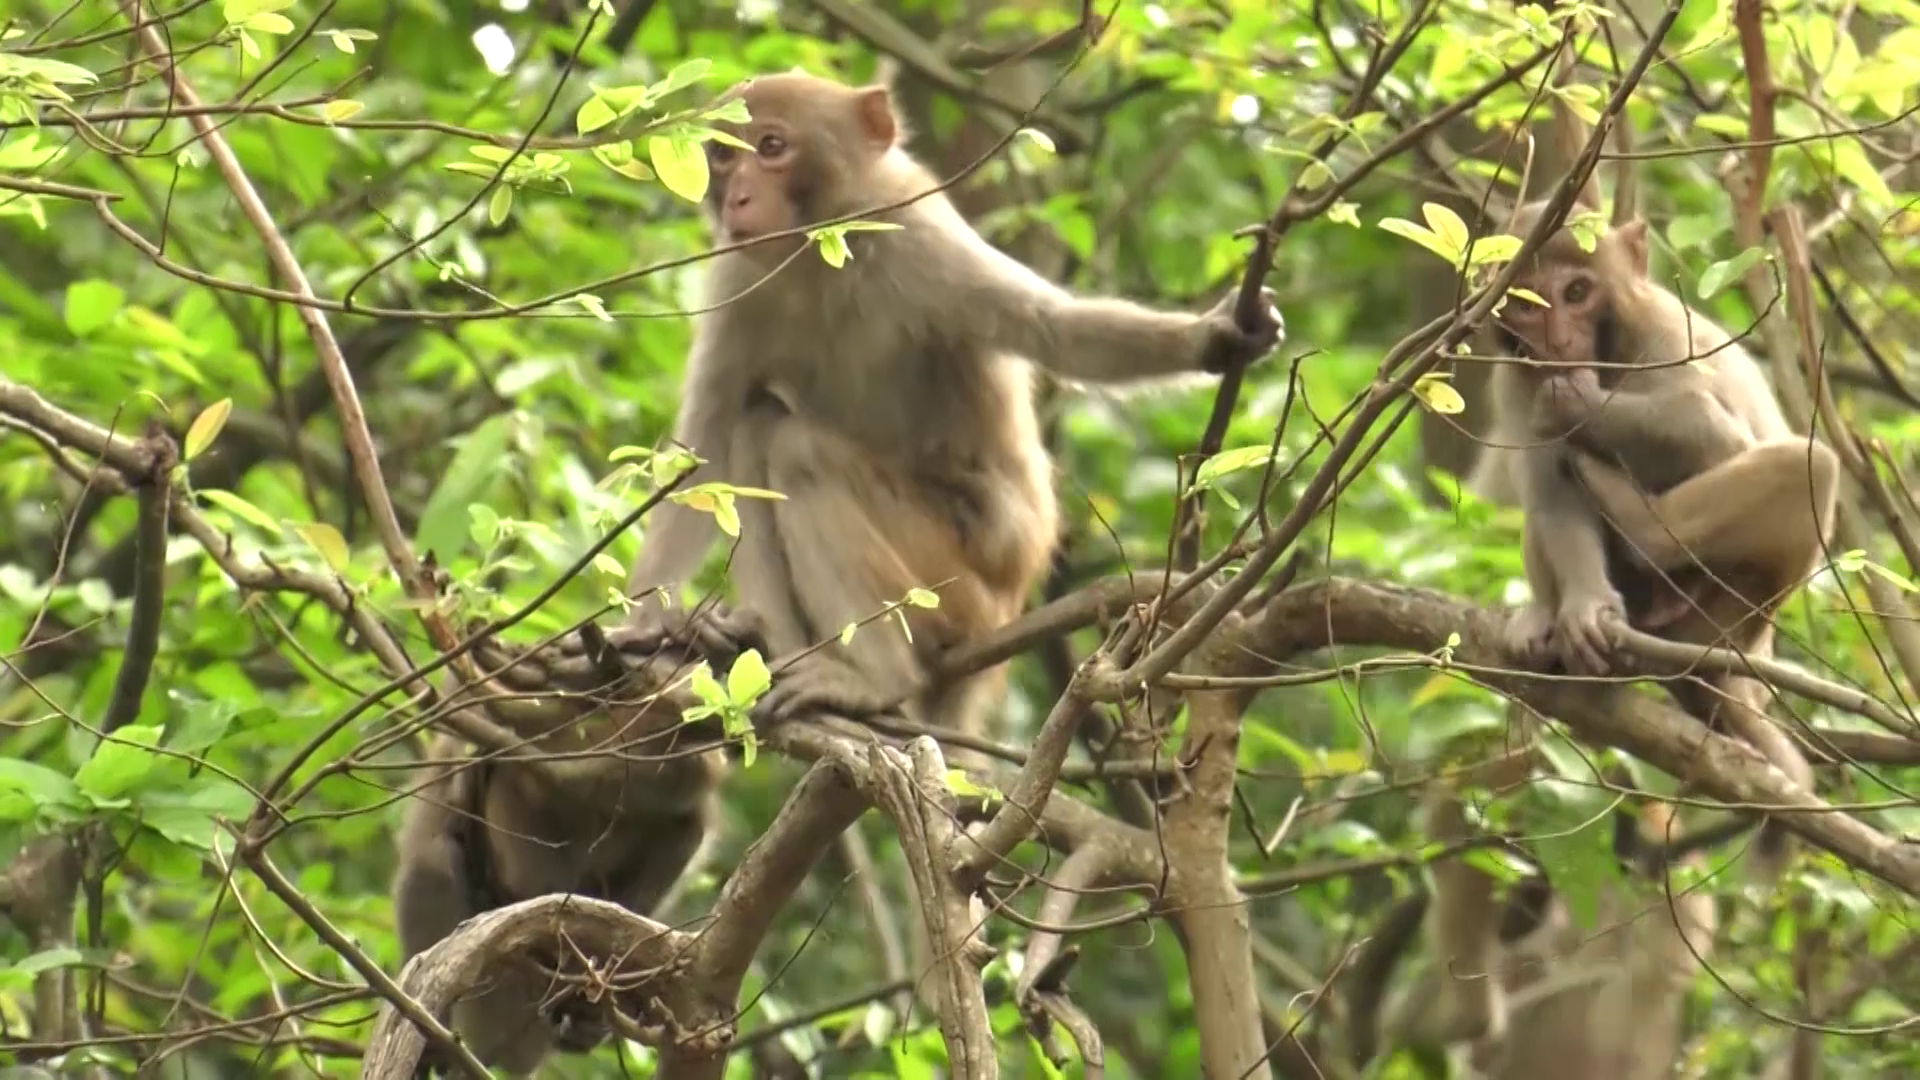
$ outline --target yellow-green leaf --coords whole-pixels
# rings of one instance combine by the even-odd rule
[[[1411,221],[1397,218],[1387,218],[1378,223],[1381,229],[1414,241],[1452,264],[1458,265],[1460,253],[1458,248],[1449,246],[1440,235]]]
[[[1458,214],[1442,204],[1429,202],[1422,205],[1423,215],[1431,229],[1455,252],[1464,251],[1470,237],[1469,229]]]
[[[689,139],[677,136],[654,136],[648,139],[649,156],[653,169],[658,175],[661,183],[673,193],[691,202],[699,202],[705,197],[709,182],[708,166],[705,155],[700,145]]]
[[[184,440],[183,456],[186,461],[193,460],[216,439],[226,424],[232,409],[232,398],[224,398],[211,404],[201,411],[191,424]]]
[[[336,573],[343,573],[350,564],[350,553],[343,536],[332,525],[322,522],[308,522],[292,526],[295,532],[309,544]]]
[[[908,603],[917,607],[930,609],[939,607],[940,600],[937,594],[929,590],[917,587],[909,590],[906,598]]]
[[[336,99],[323,105],[321,111],[322,116],[330,123],[335,123],[349,119],[363,112],[365,108],[364,104],[356,100],[348,99]]]
[[[617,118],[613,107],[600,97],[596,95],[582,104],[576,114],[576,125],[580,134],[588,134],[613,122]]]
[[[505,184],[500,184],[493,192],[489,200],[488,217],[492,224],[498,226],[506,220],[511,210],[513,199],[513,188]]]
[[[270,35],[283,35],[293,32],[294,24],[284,16],[276,13],[261,13],[250,18],[244,23],[247,29]]]
[[[1447,380],[1451,377],[1449,373],[1429,372],[1418,379],[1412,388],[1414,393],[1429,410],[1437,414],[1448,415],[1458,414],[1464,411],[1465,403],[1463,397]]]
[[[246,500],[230,492],[217,489],[200,489],[195,492],[197,497],[215,505],[275,535],[284,534],[284,529],[278,521]]]

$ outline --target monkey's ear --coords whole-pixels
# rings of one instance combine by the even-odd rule
[[[893,146],[899,129],[889,89],[884,84],[860,88],[856,93],[855,107],[860,129],[874,148],[883,150]]]
[[[1630,269],[1640,277],[1646,278],[1649,268],[1649,245],[1646,220],[1637,218],[1613,230],[1613,236],[1619,240],[1626,255]]]

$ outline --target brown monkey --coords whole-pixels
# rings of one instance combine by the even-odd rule
[[[1590,253],[1563,227],[1514,280],[1550,306],[1510,296],[1494,332],[1507,353],[1566,367],[1501,364],[1493,378],[1494,431],[1472,484],[1495,497],[1516,497],[1525,514],[1525,558],[1535,598],[1512,622],[1516,650],[1536,663],[1557,658],[1573,673],[1604,674],[1614,626],[1622,624],[1695,645],[1724,643],[1759,656],[1771,654],[1773,611],[1816,565],[1833,527],[1838,460],[1825,444],[1793,434],[1755,361],[1736,341],[1648,277],[1646,223],[1635,221],[1603,233]],[[1766,717],[1766,688],[1748,678],[1716,674],[1665,684],[1683,708],[1754,746],[1799,785],[1811,791],[1812,771],[1795,743]],[[1778,872],[1790,848],[1776,825],[1763,830],[1756,848],[1763,874]],[[1522,208],[1514,229],[1529,231],[1545,204]],[[1589,211],[1600,203],[1591,183],[1577,203]]]
[[[1416,893],[1391,908],[1356,965],[1350,1040],[1356,1065],[1365,1066],[1383,1034],[1390,1045],[1435,1053],[1466,1043],[1477,1075],[1489,1080],[1519,1080],[1548,1075],[1569,1080],[1648,1080],[1668,1076],[1681,1052],[1681,998],[1712,946],[1718,918],[1710,894],[1675,890],[1669,910],[1664,884],[1669,807],[1650,802],[1637,822],[1625,811],[1615,814],[1615,852],[1627,874],[1621,882],[1601,888],[1594,926],[1580,926],[1543,875],[1526,879],[1498,906],[1486,890],[1486,947],[1469,958],[1445,952],[1443,894],[1451,883],[1439,873],[1457,859],[1435,864],[1435,894]],[[1434,949],[1432,964],[1387,1005],[1392,972],[1424,928]],[[1699,865],[1701,848],[1685,842],[1671,860]],[[1480,1015],[1491,1019],[1477,1028],[1469,1022]]]
[[[926,679],[928,660],[1018,614],[1056,543],[1057,506],[1032,404],[1032,361],[1068,378],[1116,383],[1188,373],[1223,355],[1231,362],[1265,356],[1285,333],[1269,291],[1258,326],[1245,333],[1234,322],[1231,297],[1204,314],[1161,313],[1124,300],[1076,298],[990,245],[957,212],[932,175],[909,155],[888,92],[792,73],[754,78],[729,91],[743,97],[752,121],[720,125],[746,148],[712,141],[708,218],[717,240],[739,242],[919,197],[875,217],[894,228],[847,233],[848,263],[830,267],[801,234],[723,255],[710,264],[709,311],[699,317],[674,438],[706,460],[695,479],[772,488],[785,500],[744,500],[731,574],[741,602],[761,617],[775,657],[791,656],[900,601],[916,586],[938,592],[938,608],[905,607],[911,639],[889,620],[863,627],[846,647],[833,643],[780,673],[762,708],[773,719],[821,707],[858,717],[901,697],[910,719],[976,732],[1004,682],[1004,668],[943,684]],[[679,584],[697,565],[715,534],[706,515],[671,502],[655,512],[629,585],[633,595]],[[665,616],[651,596],[635,607],[641,625]]]
[[[398,840],[400,858],[393,888],[399,937],[406,959],[444,939],[460,922],[476,914],[536,896],[570,893],[610,900],[641,914],[654,914],[702,851],[717,815],[717,789],[726,768],[713,722],[682,723],[683,697],[662,694],[571,722],[551,722],[544,730],[524,731],[532,748],[565,757],[503,758],[455,764],[464,753],[460,739],[438,735],[425,766],[433,779],[412,798]],[[530,964],[501,967],[452,1009],[453,1026],[482,1062],[517,1076],[531,1072],[551,1051],[588,1051],[602,1041],[606,1030],[595,1011],[581,1003],[558,1001],[557,986]],[[686,662],[674,652],[662,652],[641,662],[652,686],[668,686]],[[508,685],[528,676],[525,664],[502,673]],[[551,678],[532,678],[527,688],[553,689]],[[604,638],[587,651],[604,658]],[[549,968],[561,967],[558,954],[544,957]],[[719,667],[731,658],[710,655]]]

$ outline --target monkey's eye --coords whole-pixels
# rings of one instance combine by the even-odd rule
[[[1589,297],[1592,287],[1591,282],[1585,278],[1577,278],[1568,284],[1562,292],[1564,301],[1570,304],[1578,304],[1585,301]]]
[[[761,137],[758,143],[757,151],[760,156],[766,158],[772,158],[780,156],[786,152],[788,145],[785,139],[775,134],[768,134]]]
[[[708,143],[709,158],[715,164],[724,165],[730,163],[736,155],[736,148],[729,144],[715,140]]]

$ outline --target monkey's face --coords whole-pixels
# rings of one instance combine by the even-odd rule
[[[1502,344],[1521,355],[1558,364],[1585,365],[1605,363],[1610,357],[1611,298],[1602,278],[1583,262],[1540,262],[1531,272],[1517,276],[1514,284],[1547,302],[1545,307],[1523,296],[1510,294],[1498,321]]]
[[[855,89],[796,73],[759,77],[736,88],[752,118],[745,124],[724,123],[716,125],[743,145],[712,140],[706,144],[712,182],[706,200],[707,215],[719,240],[736,243],[811,225],[857,208],[873,163],[892,145],[896,128],[889,98],[880,88]],[[791,244],[765,245],[782,258],[806,241],[801,235]]]

